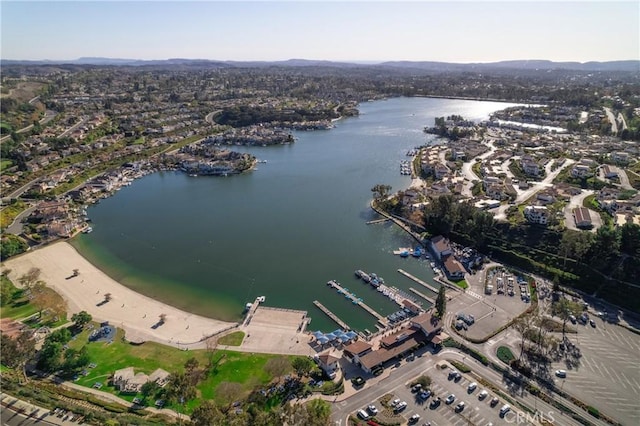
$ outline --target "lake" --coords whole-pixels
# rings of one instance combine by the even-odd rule
[[[380,183],[391,185],[394,191],[409,187],[410,177],[400,175],[400,164],[409,149],[435,141],[434,136],[423,133],[424,126],[433,126],[435,117],[456,114],[475,121],[486,119],[491,112],[514,105],[505,103],[423,98],[396,98],[360,104],[360,116],[339,121],[334,129],[308,132],[295,132],[296,142],[288,145],[264,147],[234,147],[236,151],[249,152],[266,162],[250,173],[227,177],[192,177],[180,172],[159,172],[146,176],[87,209],[94,232],[80,235],[71,241],[81,254],[122,284],[142,293],[188,311],[223,320],[239,320],[245,304],[264,294],[267,306],[306,310],[313,319],[309,328],[330,331],[338,327],[312,303],[318,300],[356,330],[375,330],[375,318],[325,284],[334,278],[379,313],[386,315],[397,310],[398,306],[355,277],[354,270],[359,269],[382,276],[387,284],[407,292],[413,287],[428,295],[434,296],[396,271],[401,268],[431,284],[433,275],[428,260],[393,256],[392,250],[416,244],[408,235],[389,223],[366,225],[367,221],[378,217],[369,207],[373,186]]]

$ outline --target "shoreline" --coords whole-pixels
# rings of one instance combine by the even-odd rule
[[[60,241],[50,245],[33,250],[4,262],[4,269],[10,269],[9,277],[14,283],[18,283],[18,278],[31,268],[35,267],[41,270],[40,278],[51,288],[60,294],[67,303],[68,319],[72,315],[83,310],[92,315],[94,321],[102,322],[107,321],[113,325],[124,329],[127,340],[131,342],[152,341],[184,349],[191,347],[205,347],[207,338],[225,331],[238,327],[239,323],[221,321],[190,313],[136,292],[114,280],[86,259],[67,241]],[[157,326],[161,314],[167,315],[164,324]],[[107,293],[111,293],[111,301],[103,303]],[[72,277],[74,268],[79,270],[78,276]]]

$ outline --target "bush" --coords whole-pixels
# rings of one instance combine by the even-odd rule
[[[504,346],[500,346],[497,350],[497,356],[500,360],[508,365],[512,362],[511,361],[515,359],[515,357],[512,352],[508,347]]]
[[[471,368],[467,366],[467,365],[463,363],[458,361],[453,360],[449,362],[456,368],[456,369],[462,373],[467,373],[471,372]]]
[[[597,418],[600,418],[600,414],[598,409],[594,407],[590,406],[587,407],[587,412],[591,415]]]

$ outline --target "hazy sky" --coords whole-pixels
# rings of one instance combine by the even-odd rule
[[[6,59],[75,59],[83,56],[145,59],[192,58],[227,60],[281,60],[296,58],[350,61],[412,60],[460,62],[485,62],[520,59],[545,59],[557,61],[596,61],[640,59],[640,1],[535,2],[515,1],[488,2],[382,1],[291,1],[287,2],[265,1],[202,1],[190,2],[142,1],[11,2],[2,0],[0,4],[1,28],[1,58]]]

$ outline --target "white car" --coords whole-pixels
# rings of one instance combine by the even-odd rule
[[[389,404],[393,407],[395,407],[402,401],[399,399],[395,399]]]
[[[478,395],[478,399],[480,400],[484,400],[489,394],[487,390],[482,390]]]
[[[369,415],[363,410],[359,410],[357,414],[359,418],[361,418],[363,420],[367,420],[369,417]]]
[[[396,411],[400,411],[404,410],[407,406],[407,402],[403,401],[402,401],[396,405],[395,408]]]
[[[375,416],[378,412],[378,410],[376,406],[372,404],[367,407],[367,409],[371,415]]]
[[[463,401],[461,402],[460,402],[456,405],[455,410],[456,412],[460,412],[464,410],[465,406],[465,402]]]
[[[409,420],[409,423],[415,423],[419,421],[420,419],[420,415],[416,413],[417,414],[412,415]]]
[[[556,370],[555,373],[556,376],[560,378],[566,378],[567,374],[565,370]]]
[[[467,390],[470,393],[472,393],[477,387],[478,386],[476,382],[473,382],[469,384]]]
[[[454,402],[456,398],[454,394],[451,394],[446,398],[445,403],[448,405],[452,404]]]

